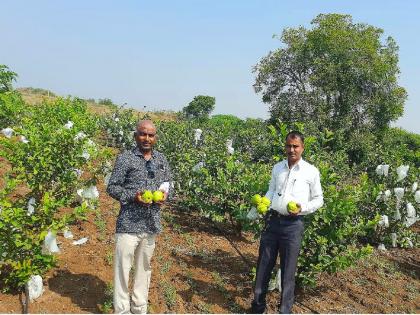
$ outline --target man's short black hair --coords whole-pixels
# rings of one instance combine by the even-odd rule
[[[289,137],[293,139],[294,138],[299,138],[304,145],[304,137],[302,133],[298,131],[292,131],[290,132],[286,135],[285,140],[286,140],[286,142]]]

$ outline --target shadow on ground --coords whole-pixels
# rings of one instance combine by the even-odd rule
[[[53,278],[48,279],[48,285],[50,290],[62,296],[70,297],[72,302],[73,303],[80,307],[81,310],[88,312],[97,313],[100,311],[98,307],[105,299],[106,283],[98,277],[91,274],[74,274],[66,270],[58,270]]]

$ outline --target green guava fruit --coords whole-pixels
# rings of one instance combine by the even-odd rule
[[[154,191],[153,194],[153,198],[152,196],[153,202],[157,202],[162,201],[164,197],[164,193],[162,191],[158,190],[159,191]]]
[[[265,205],[267,207],[269,207],[270,203],[271,203],[269,198],[268,198],[264,196],[264,197],[261,198],[261,203]]]
[[[143,192],[142,197],[143,202],[148,203],[152,203],[153,199],[153,193],[149,190],[147,190]]]
[[[290,213],[294,213],[294,214],[299,212],[299,208],[296,202],[292,201],[290,201],[287,205],[287,209]]]
[[[261,201],[262,197],[258,194],[256,194],[252,197],[251,201],[253,205],[258,206],[258,205]]]
[[[257,207],[257,212],[260,214],[264,215],[268,210],[268,206],[262,203],[260,203]]]

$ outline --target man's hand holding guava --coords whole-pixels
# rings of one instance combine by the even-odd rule
[[[290,201],[287,205],[287,209],[289,214],[293,216],[294,216],[298,215],[301,211],[301,207],[300,203],[298,203],[294,201]]]
[[[144,190],[146,191],[141,191],[137,192],[135,199],[138,203],[142,204],[147,206],[152,204],[153,203],[159,204],[160,205],[167,200],[168,194],[165,192],[158,190],[153,192],[149,190]]]
[[[161,205],[166,201],[168,196],[167,192],[159,190],[156,190],[158,191],[153,192],[153,202],[157,204]]]
[[[140,191],[136,193],[135,200],[139,203],[147,206],[152,204],[153,200],[153,194],[150,190],[146,190],[144,191]]]

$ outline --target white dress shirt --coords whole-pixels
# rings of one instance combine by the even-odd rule
[[[283,215],[289,215],[287,208],[288,202],[293,201],[301,205],[301,211],[298,215],[306,215],[314,212],[323,205],[323,194],[320,181],[320,175],[317,168],[302,159],[300,159],[290,170],[289,168],[287,159],[275,164],[273,168],[268,191],[265,196],[271,200],[271,208]]]

